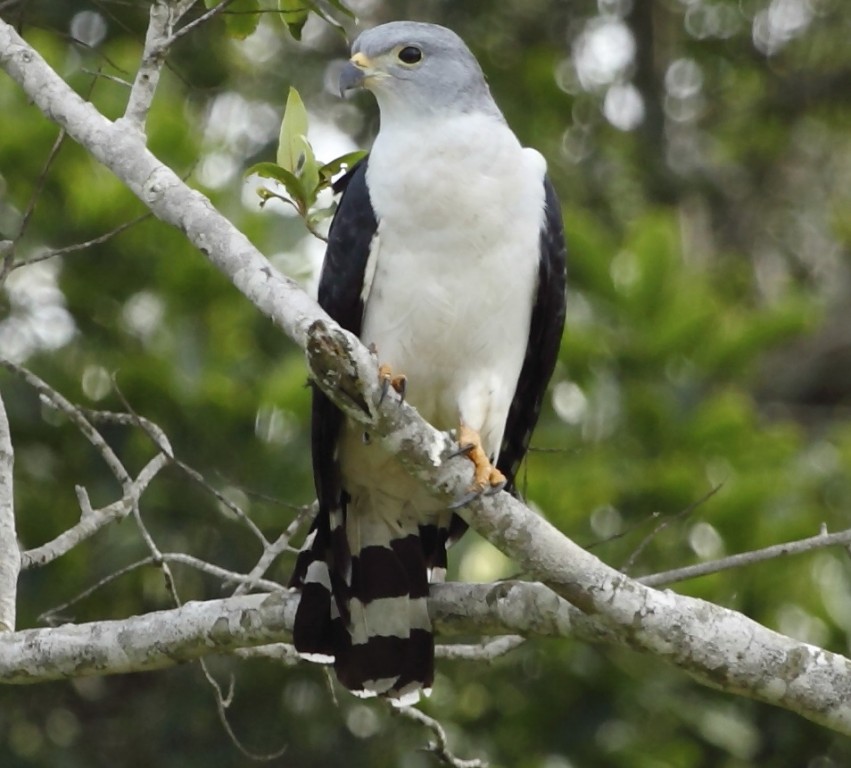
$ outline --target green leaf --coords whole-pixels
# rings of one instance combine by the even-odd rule
[[[308,118],[306,108],[296,88],[290,87],[280,132],[278,149],[276,158],[278,165],[292,173],[297,173],[305,161],[308,127]]]
[[[278,6],[283,23],[287,26],[288,31],[295,40],[300,41],[303,28],[309,16],[311,4],[303,0],[278,0]]]
[[[344,169],[348,170],[369,153],[363,150],[358,150],[338,157],[320,167],[319,172],[323,184],[329,184],[332,178]]]
[[[308,205],[314,203],[320,187],[320,176],[319,167],[314,155],[312,148],[306,138],[303,136],[302,161],[297,173],[305,189],[309,196]]]
[[[271,162],[263,162],[250,167],[245,174],[247,176],[255,174],[265,178],[273,179],[283,185],[295,203],[300,212],[306,211],[309,206],[309,194],[302,182],[295,174]]]
[[[327,219],[333,216],[336,211],[336,205],[330,205],[332,206],[311,211],[308,221],[311,225],[315,226]]]
[[[259,23],[260,0],[233,0],[222,14],[229,35],[239,39],[243,39],[249,36],[256,30]],[[220,0],[205,0],[206,7],[210,9],[220,4]]]

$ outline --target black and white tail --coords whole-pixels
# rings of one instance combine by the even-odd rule
[[[405,704],[417,700],[420,690],[429,691],[434,678],[434,641],[427,609],[428,571],[445,569],[447,531],[432,525],[420,526],[415,520],[401,521],[385,511],[353,502],[343,493],[341,507],[320,511],[297,559],[291,585],[302,590],[294,628],[295,649],[309,659],[332,661],[339,681],[359,696],[382,695]]]

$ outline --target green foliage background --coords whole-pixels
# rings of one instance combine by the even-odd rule
[[[500,3],[381,0],[354,6],[365,26],[400,17],[440,22],[458,30],[479,57],[498,102],[523,142],[543,151],[563,203],[570,253],[568,325],[549,403],[524,474],[527,497],[566,533],[610,563],[638,575],[848,526],[851,518],[851,324],[848,313],[851,224],[851,6],[841,0],[506,0]],[[162,426],[180,456],[243,506],[270,539],[312,498],[308,448],[308,396],[301,354],[177,233],[149,218],[101,244],[12,273],[0,298],[0,344],[72,400],[88,407],[136,411]],[[851,764],[849,741],[783,711],[708,690],[651,659],[567,641],[535,640],[490,666],[443,662],[427,711],[441,718],[461,756],[484,754],[496,765],[525,768],[801,766],[827,768]],[[261,208],[240,174],[253,163],[272,160],[287,87],[298,87],[316,123],[332,124],[366,148],[378,122],[368,96],[343,104],[333,91],[334,65],[346,56],[343,35],[313,15],[296,43],[274,13],[265,13],[252,37],[240,42],[221,18],[185,37],[171,55],[148,124],[151,150],[206,193],[283,271],[305,280],[315,269],[316,252],[298,219]],[[246,764],[218,723],[211,692],[197,666],[156,673],[0,690],[0,766],[226,766]],[[235,676],[232,728],[252,750],[288,749],[273,766],[427,766],[422,730],[338,691],[336,705],[320,668],[217,659],[210,664],[219,679]],[[42,176],[56,132],[6,77],[0,78],[0,236],[17,239],[17,258],[90,240],[145,212],[141,204],[82,150],[67,140]],[[140,55],[147,15],[145,2],[15,0],[0,3],[0,10],[74,87],[110,117],[120,116]],[[20,538],[31,548],[72,525],[80,515],[73,486],[84,484],[96,505],[114,499],[118,489],[89,444],[20,382],[4,373],[0,380],[16,447],[16,500]],[[851,627],[851,569],[846,552],[825,551],[685,582],[676,589],[734,608],[775,629],[847,654]],[[170,469],[143,496],[142,512],[162,551],[184,551],[233,569],[248,570],[260,552],[255,540],[200,488]],[[19,627],[39,626],[41,614],[148,553],[129,519],[21,581]],[[171,605],[158,570],[143,568],[127,574],[61,612],[62,621],[118,618]],[[514,571],[471,535],[452,555],[458,577],[498,578]],[[153,454],[147,438],[129,429],[109,428],[105,434],[132,472]],[[178,587],[184,600],[221,596],[221,585],[193,571],[178,568]],[[619,71],[581,71],[594,39],[626,63]],[[611,106],[618,94],[641,94],[643,120],[615,128],[626,113]],[[236,3],[228,22],[239,31],[254,3]],[[352,21],[325,6],[351,35]],[[669,523],[641,549],[642,540],[664,520]],[[291,559],[271,575],[286,580]],[[592,38],[605,24],[617,37]]]

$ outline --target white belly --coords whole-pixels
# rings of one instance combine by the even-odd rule
[[[378,262],[361,335],[366,344],[375,343],[380,361],[408,377],[407,399],[438,429],[456,428],[461,421],[481,433],[489,454],[498,448],[506,416],[523,360],[528,337],[534,276],[529,268],[524,280],[516,278],[516,267],[508,249],[497,249],[488,260],[472,254],[467,259],[457,259],[440,252],[426,253],[419,249],[394,248],[393,238],[380,235]],[[392,256],[381,258],[392,247]]]
[[[463,116],[449,130],[453,143],[436,145],[427,126],[421,136],[381,134],[371,154],[367,178],[379,224],[361,338],[376,345],[380,360],[408,377],[408,400],[438,429],[450,429],[462,422],[480,432],[486,452],[495,456],[501,441],[504,424],[525,354],[540,255],[539,241],[544,202],[544,161],[537,152],[523,149],[509,129],[489,116]],[[422,169],[406,177],[397,171],[401,166]]]
[[[439,430],[455,429],[461,423],[479,432],[485,451],[496,460],[526,349],[540,258],[540,233],[543,216],[545,163],[539,153],[521,147],[507,126],[490,116],[464,114],[438,131],[424,122],[417,133],[397,132],[384,124],[370,156],[367,180],[379,227],[367,269],[364,289],[365,311],[361,339],[377,347],[379,360],[407,377],[407,400]],[[432,514],[447,515],[391,455],[363,442],[361,430],[351,424],[345,425],[338,451],[346,487],[352,497],[351,510],[371,511],[393,523],[407,516],[422,521]],[[400,174],[399,168],[417,168],[416,173]],[[435,136],[451,137],[439,142]]]

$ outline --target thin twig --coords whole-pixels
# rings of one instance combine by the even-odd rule
[[[218,715],[221,723],[232,743],[243,756],[253,761],[266,762],[273,760],[283,755],[289,746],[286,744],[276,751],[271,753],[257,753],[250,750],[245,746],[234,731],[228,719],[227,711],[232,702],[234,693],[234,681],[231,675],[227,697],[223,693],[221,687],[209,670],[206,660],[200,657],[199,662],[205,677],[213,691]]]
[[[38,200],[44,187],[48,173],[64,141],[66,134],[65,129],[61,127],[42,167],[22,218],[20,227],[15,238],[16,243],[22,238],[27,230]]]
[[[22,217],[20,226],[9,250],[0,266],[0,285],[2,285],[14,267],[13,262],[15,247],[25,234],[46,181],[48,173],[64,141],[66,134],[65,129],[61,127],[36,181],[34,188]]]
[[[126,230],[147,219],[152,218],[153,214],[148,212],[122,224],[99,236],[83,242],[56,249],[52,249],[11,265],[9,271],[54,258],[83,250],[90,247],[104,243]]]
[[[758,563],[785,556],[810,552],[832,546],[846,546],[851,544],[851,528],[841,532],[830,534],[823,532],[808,538],[770,546],[760,549],[738,554],[712,561],[684,567],[637,578],[636,580],[646,585],[655,587]]]
[[[282,585],[274,581],[255,577],[250,574],[242,574],[205,561],[184,553],[163,553],[162,557],[167,562],[186,565],[209,575],[219,578],[224,584],[233,583],[238,583],[246,585],[246,591],[257,588],[272,592],[284,589]]]
[[[238,505],[210,484],[200,472],[176,457],[162,429],[149,420],[138,415],[123,394],[113,376],[113,385],[116,392],[131,417],[136,423],[148,436],[159,450],[168,456],[171,462],[210,494],[236,517],[244,523],[260,542],[264,549],[269,546],[268,540],[259,528]]]
[[[77,486],[76,490],[82,513],[79,522],[50,541],[37,547],[25,551],[22,555],[22,568],[25,569],[46,564],[65,554],[82,542],[96,533],[110,523],[124,518],[138,502],[141,495],[161,469],[168,464],[168,459],[162,454],[157,454],[140,472],[136,479],[128,485],[122,498],[104,507],[97,509],[92,509],[87,493],[83,487]]]
[[[112,473],[126,491],[128,486],[132,484],[132,479],[120,460],[98,431],[85,416],[82,410],[74,405],[40,378],[29,370],[10,361],[0,358],[0,366],[4,367],[37,391],[45,402],[66,415],[69,419],[97,450]]]
[[[303,507],[282,534],[274,542],[265,545],[261,557],[248,575],[248,580],[239,585],[234,592],[234,595],[242,594],[254,588],[254,583],[259,581],[279,555],[290,549],[289,543],[296,534],[306,520],[314,517],[318,508],[318,503]]]
[[[675,515],[668,517],[663,520],[643,539],[632,553],[620,570],[624,573],[629,573],[635,562],[646,547],[660,532],[675,522],[687,517],[693,513],[696,509],[707,501],[713,496],[723,487],[723,483],[719,483],[718,485],[712,488],[702,497],[689,505]]]
[[[645,526],[650,522],[658,519],[660,515],[659,511],[654,511],[648,516],[635,522],[635,523],[616,533],[609,536],[582,544],[584,549],[591,551],[598,547],[620,540],[626,537]]]
[[[435,719],[412,707],[397,707],[389,704],[392,712],[424,726],[431,730],[435,738],[425,749],[436,756],[441,762],[454,768],[488,768],[488,763],[484,760],[477,758],[467,760],[459,758],[452,753],[448,746],[446,732],[440,723]]]
[[[38,176],[31,196],[22,218],[18,231],[14,238],[13,245],[18,243],[25,235],[39,199],[44,188],[48,174],[64,142],[66,135],[65,129],[61,127]],[[4,282],[8,275],[17,265],[13,264],[11,254],[9,258],[5,258],[0,266],[0,285]],[[90,98],[97,81],[95,77],[90,84],[85,98]]]
[[[273,592],[281,591],[284,587],[276,582],[263,579],[251,579],[246,575],[225,569],[221,567],[184,553],[169,553],[161,553],[161,560],[171,563],[187,566],[220,579],[225,583],[242,582],[250,582],[254,586]],[[39,621],[49,624],[55,623],[55,619],[64,611],[121,577],[140,568],[157,564],[157,559],[152,556],[148,556],[132,563],[104,577],[67,601],[52,608],[39,616]]]
[[[195,19],[174,32],[171,37],[170,44],[173,43],[182,37],[213,18],[224,11],[228,6],[232,4],[233,0],[223,0],[219,4],[210,9]]]
[[[100,79],[105,79],[128,88],[132,88],[132,83],[125,79],[115,75],[108,74],[98,70],[90,70],[86,68],[82,68],[82,72],[84,73]]]
[[[52,626],[62,623],[66,620],[61,613],[103,587],[123,576],[143,566],[151,564],[153,560],[150,556],[141,560],[137,561],[111,573],[65,602],[55,606],[39,615],[38,621]]]
[[[483,662],[490,662],[504,655],[517,648],[525,642],[525,638],[518,635],[507,635],[494,638],[485,638],[478,644],[441,644],[435,646],[435,657],[448,660],[457,660]]]

